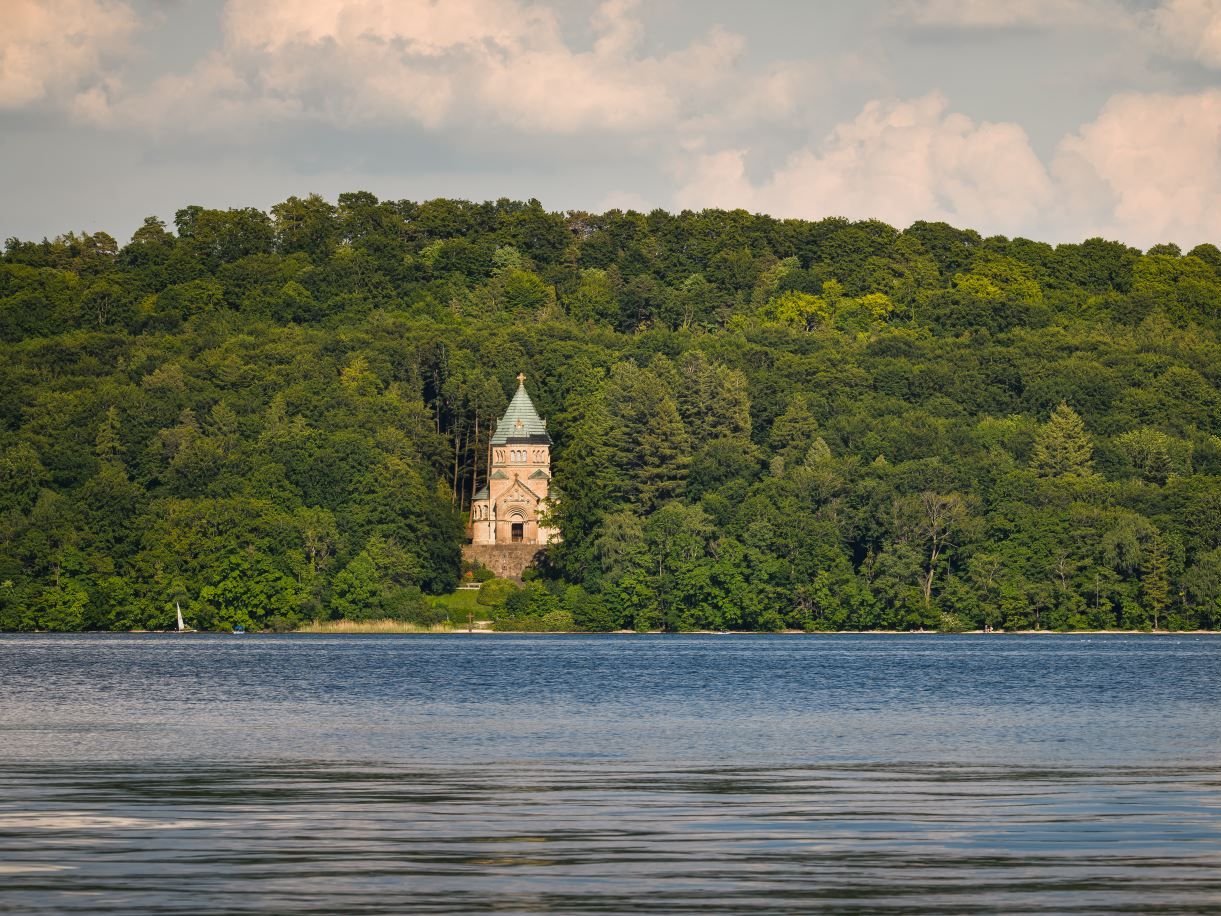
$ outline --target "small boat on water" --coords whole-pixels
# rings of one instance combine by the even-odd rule
[[[246,631],[243,625],[238,624],[233,626],[232,631],[233,635],[245,635]]]
[[[177,632],[182,633],[193,632],[197,632],[195,629],[186,627],[182,613],[179,601],[176,600],[175,604],[177,619]]]

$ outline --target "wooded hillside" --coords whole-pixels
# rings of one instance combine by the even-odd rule
[[[423,593],[444,593],[458,582],[465,510],[485,460],[487,437],[521,370],[556,442],[555,480],[564,539],[542,577],[508,602],[513,619],[609,628],[1217,627],[1221,622],[1221,255],[1214,245],[1139,251],[1100,238],[1059,247],[921,222],[901,231],[879,222],[777,220],[744,212],[549,214],[536,202],[386,201],[355,192],[332,204],[313,196],[258,210],[181,209],[171,229],[151,217],[125,246],[101,231],[40,242],[8,241],[0,267],[0,629],[166,627],[178,598],[197,626],[286,627],[313,617],[430,619]]]

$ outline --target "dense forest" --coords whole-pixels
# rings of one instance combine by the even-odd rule
[[[150,217],[125,246],[103,232],[7,243],[0,265],[0,630],[165,628],[178,600],[197,627],[289,628],[313,618],[435,620],[438,596],[459,583],[466,508],[481,479],[490,430],[522,371],[555,440],[556,519],[565,537],[523,589],[500,588],[493,612],[500,626],[594,629],[1217,628],[1221,623],[1221,256],[1214,245],[1141,251],[1104,239],[1055,246],[921,222],[901,231],[879,222],[780,220],[741,211],[549,213],[536,202],[388,201],[352,192],[333,204],[313,195],[260,210],[181,209],[172,228]]]

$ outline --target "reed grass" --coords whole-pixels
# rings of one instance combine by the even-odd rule
[[[449,621],[430,624],[423,624],[387,619],[380,620],[358,621],[346,620],[314,621],[299,628],[296,632],[331,634],[350,633],[446,633],[454,631],[454,626]]]

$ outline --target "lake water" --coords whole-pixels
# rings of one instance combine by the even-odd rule
[[[64,913],[427,912],[1068,912],[1221,912],[1221,638],[1201,636],[598,636],[201,636],[0,636],[0,911]]]

